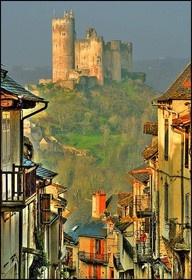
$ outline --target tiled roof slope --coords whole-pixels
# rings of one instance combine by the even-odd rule
[[[158,150],[158,144],[156,143],[153,145],[151,145],[145,148],[142,154],[145,160],[147,160],[151,158],[157,154]]]
[[[57,175],[58,174],[54,172],[43,167],[39,165],[37,168],[36,173],[37,176],[43,179],[51,179]],[[23,159],[23,166],[26,167],[30,167],[35,165],[35,163],[28,159],[24,158]]]
[[[178,76],[176,79],[166,91],[163,95],[158,98],[157,99],[158,102],[172,100],[186,100],[191,99],[191,63],[186,66],[186,67]]]
[[[3,69],[1,69],[1,89],[4,90],[9,93],[13,94],[18,97],[19,96],[23,96],[21,97],[25,100],[31,101],[40,102],[44,101],[44,99],[37,96],[32,93],[24,88],[24,87],[20,85],[16,82],[10,77],[7,75],[7,71],[6,71]]]
[[[135,179],[139,181],[145,185],[147,185],[147,184],[149,180],[149,170],[147,169],[148,167],[147,165],[143,165],[141,166],[130,171],[129,170],[129,174],[133,176]]]
[[[105,223],[99,220],[94,220],[89,223],[85,224],[79,229],[78,236],[94,237],[97,238],[106,238],[107,234],[107,231]]]

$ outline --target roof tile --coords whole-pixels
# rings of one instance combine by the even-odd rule
[[[191,63],[186,66],[186,67],[179,75],[176,79],[166,91],[164,94],[157,99],[158,102],[172,100],[186,100],[191,99]]]

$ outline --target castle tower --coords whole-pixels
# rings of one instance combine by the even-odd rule
[[[131,46],[133,46],[132,42],[128,42],[130,43],[127,43],[128,55],[128,71],[131,72],[133,68],[132,59],[132,51],[133,47]]]
[[[112,80],[119,81],[121,81],[121,56],[120,52],[121,42],[120,40],[115,40],[111,41],[111,64]]]
[[[103,64],[103,38],[100,36],[98,36],[96,30],[93,28],[89,28],[86,33],[85,39],[76,40],[75,43],[75,69],[77,70],[81,70],[84,75],[95,77],[97,77],[98,84],[103,85],[104,81]]]
[[[75,31],[75,21],[74,16],[72,11],[68,12],[65,12],[63,18],[54,18],[52,21],[52,78],[53,82],[55,82],[61,80],[67,80],[67,74],[70,69],[74,69],[74,57],[75,57],[74,53]]]

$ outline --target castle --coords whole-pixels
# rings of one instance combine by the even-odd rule
[[[103,36],[98,36],[96,30],[93,28],[89,28],[84,39],[76,39],[74,12],[70,11],[64,13],[64,18],[54,18],[52,21],[52,82],[61,82],[64,86],[73,88],[75,84],[87,81],[101,85],[103,85],[105,81],[121,81],[128,73],[132,71],[132,42],[123,42],[119,40],[113,40],[109,42],[104,42]]]

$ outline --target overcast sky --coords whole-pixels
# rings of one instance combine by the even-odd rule
[[[95,27],[99,35],[103,36],[105,41],[116,39],[133,42],[133,49],[134,59],[144,59],[164,57],[186,58],[190,57],[191,41],[191,5],[190,1],[99,1],[15,1],[3,1],[1,5],[1,58],[1,62],[9,67],[16,65],[22,65],[28,67],[51,65],[51,20],[53,16],[62,17],[65,10],[73,9],[75,16],[75,21],[77,37],[83,38],[85,31],[89,27]]]

